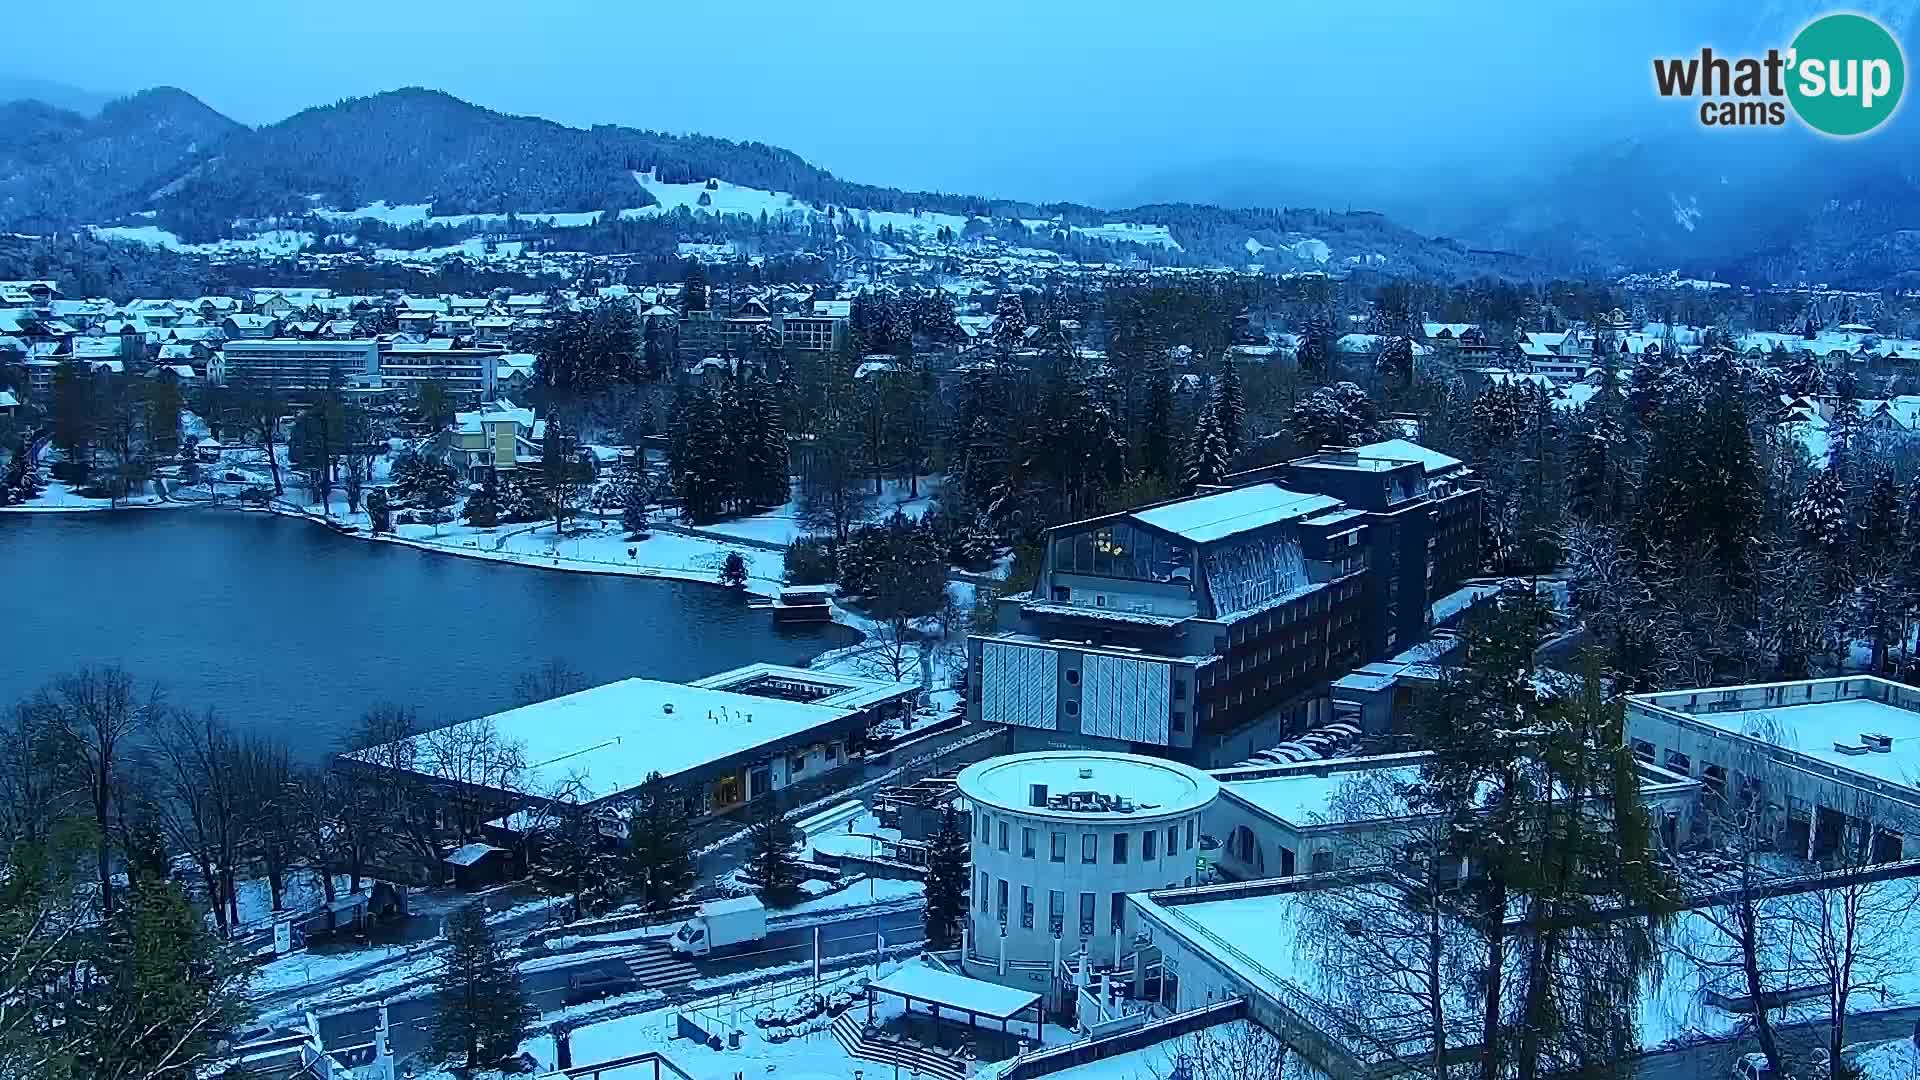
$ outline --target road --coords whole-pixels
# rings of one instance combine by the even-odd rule
[[[1750,1036],[1735,1041],[1689,1047],[1643,1056],[1638,1063],[1634,1073],[1639,1080],[1696,1080],[1700,1078],[1730,1078],[1733,1063],[1742,1054],[1759,1051],[1758,1045]],[[1852,1016],[1848,1019],[1845,1037],[1847,1044],[1881,1042],[1912,1035],[1920,1015],[1920,1006]],[[1782,1049],[1792,1060],[1806,1060],[1808,1049],[1826,1044],[1829,1027],[1823,1022],[1796,1024],[1781,1030]]]
[[[876,935],[883,935],[888,947],[916,942],[922,937],[923,913],[917,909],[874,916],[858,916],[819,926],[822,960],[872,954],[876,947]],[[760,948],[750,952],[694,961],[702,978],[739,973],[812,959],[814,927],[773,931]],[[604,955],[584,955],[580,962],[526,973],[521,981],[534,1005],[544,1013],[560,1009],[571,976],[593,969],[621,975],[625,970],[623,959]],[[432,998],[423,996],[395,1002],[388,1008],[395,1056],[402,1058],[419,1051],[425,1045],[427,1021],[435,1010]],[[366,1006],[320,1017],[321,1034],[327,1047],[349,1046],[368,1042],[379,1021],[377,1006]],[[668,990],[668,1000],[687,1000],[699,994],[684,987]],[[635,946],[636,954],[652,946]]]

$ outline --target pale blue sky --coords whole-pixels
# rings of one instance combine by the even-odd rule
[[[416,83],[493,107],[579,125],[607,122],[778,143],[847,178],[906,187],[1103,202],[1154,194],[1153,178],[1227,161],[1396,183],[1415,175],[1475,177],[1515,167],[1546,152],[1672,120],[1650,97],[1650,56],[1753,40],[1756,22],[1793,19],[1801,0],[1773,0],[1759,16],[1751,2],[1650,0],[1341,0],[929,2],[533,2],[316,0],[306,3],[120,0],[69,0],[58,5],[60,32],[36,35],[32,48],[9,49],[0,71],[111,91],[174,83],[243,123],[269,123],[309,105]]]

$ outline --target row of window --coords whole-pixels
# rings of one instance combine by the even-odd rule
[[[976,838],[982,846],[992,846],[1003,852],[1010,852],[1013,826],[1007,819],[995,819],[987,812],[980,812]],[[1158,828],[1141,831],[1138,848],[1140,861],[1145,862],[1159,858],[1162,835]],[[1111,864],[1124,865],[1128,863],[1133,845],[1131,832],[1111,833]],[[1056,863],[1068,862],[1068,833],[1049,831],[1049,861]],[[1080,860],[1081,864],[1098,864],[1100,843],[1098,833],[1081,833]],[[1021,856],[1028,859],[1037,859],[1038,829],[1021,825],[1019,839]],[[1165,857],[1177,856],[1181,849],[1180,826],[1176,823],[1164,829]],[[1186,849],[1190,850],[1197,844],[1197,821],[1190,818],[1185,824]]]
[[[1006,879],[993,880],[983,871],[978,873],[976,892],[985,913],[998,919],[1003,926],[1012,925],[1016,915],[1011,906],[1011,885]],[[1094,935],[1099,893],[1081,891],[1078,895],[1079,934],[1084,937]],[[1048,890],[1048,930],[1057,936],[1065,934],[1066,893],[1059,890]],[[1035,889],[1029,885],[1020,885],[1018,920],[1020,927],[1031,929],[1035,926]],[[1125,893],[1109,893],[1109,928],[1118,932],[1124,925]],[[1191,886],[1194,882],[1190,876],[1184,879],[1184,885]],[[1167,882],[1165,888],[1175,888],[1177,883]],[[987,906],[989,896],[993,902]]]

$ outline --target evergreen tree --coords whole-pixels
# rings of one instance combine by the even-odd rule
[[[577,458],[577,444],[571,429],[557,418],[548,418],[541,447],[541,484],[554,520],[556,532],[562,531],[576,510],[581,484],[581,466]]]
[[[748,873],[766,904],[775,908],[791,906],[800,899],[800,872],[793,849],[799,841],[798,833],[785,817],[778,794],[770,794],[761,799],[748,836],[749,861]]]
[[[529,876],[534,886],[547,895],[569,897],[574,919],[594,913],[611,894],[619,875],[619,859],[600,834],[599,824],[594,815],[575,805],[550,805],[534,837],[535,847],[530,860]]]
[[[1820,469],[1810,475],[1805,491],[1791,509],[1792,521],[1803,545],[1810,551],[1834,563],[1842,562],[1850,539],[1844,480],[1833,469]]]
[[[1295,354],[1296,365],[1302,374],[1315,378],[1325,375],[1330,369],[1335,338],[1331,316],[1323,309],[1315,309],[1300,334]]]
[[[719,572],[719,583],[734,588],[744,588],[748,578],[748,570],[743,556],[737,551],[731,551],[726,555]]]
[[[462,516],[467,523],[478,528],[492,528],[498,524],[500,509],[499,483],[496,470],[490,468],[480,486],[471,492],[463,509]]]
[[[52,444],[63,454],[63,474],[77,484],[87,483],[92,471],[94,449],[98,441],[102,421],[100,396],[97,390],[95,376],[85,363],[69,357],[60,363],[53,374],[49,407]]]
[[[147,381],[145,429],[150,453],[162,456],[172,456],[179,448],[181,415],[184,403],[178,379],[170,370],[160,369]]]
[[[481,904],[468,904],[454,910],[446,919],[447,953],[434,979],[436,1010],[431,1020],[427,1053],[432,1060],[449,1065],[464,1077],[512,1058],[538,1015],[521,986],[514,964],[503,946],[495,940]]]
[[[1376,372],[1392,387],[1402,389],[1412,385],[1414,373],[1414,354],[1412,341],[1407,337],[1395,335],[1387,338],[1381,346],[1376,362]]]
[[[696,525],[720,520],[733,500],[731,482],[734,475],[727,457],[728,437],[719,401],[714,391],[705,387],[683,389],[670,434],[669,460],[672,480],[686,514]]]
[[[637,795],[628,820],[629,835],[622,875],[628,889],[649,911],[661,911],[676,905],[692,888],[698,877],[686,844],[688,821],[685,801],[657,771],[648,775]]]
[[[1219,484],[1229,470],[1227,445],[1214,409],[1201,410],[1195,431],[1189,443],[1182,479],[1182,488],[1190,494],[1201,487]]]
[[[1016,292],[1006,292],[999,295],[991,327],[992,341],[1003,359],[1024,343],[1028,324],[1024,303],[1020,294]]]
[[[391,532],[392,525],[391,514],[388,496],[385,488],[375,488],[367,494],[365,502],[367,512],[369,516],[370,530],[376,535]]]
[[[1145,373],[1148,383],[1142,426],[1140,469],[1144,476],[1164,482],[1172,481],[1175,466],[1172,425],[1171,375],[1161,364],[1153,364]]]
[[[621,468],[628,471],[622,491],[622,500],[620,508],[623,528],[629,536],[640,536],[648,531],[650,510],[654,499],[653,481],[637,463],[637,456],[635,462],[622,462]]]
[[[967,913],[970,853],[968,838],[960,829],[957,811],[949,804],[943,811],[939,829],[929,849],[926,892],[925,929],[928,946],[936,950],[951,948],[958,944],[961,928]]]
[[[29,445],[23,440],[15,442],[11,449],[7,468],[4,475],[0,475],[0,505],[16,505],[29,501],[38,495],[42,489],[39,473],[32,462]]]
[[[704,312],[709,310],[709,291],[707,279],[702,263],[696,259],[689,259],[685,267],[684,278],[685,283],[682,294],[682,307],[685,312]]]
[[[1227,353],[1222,359],[1213,402],[1213,410],[1226,444],[1229,460],[1245,447],[1246,423],[1246,409],[1238,367],[1231,353]]]

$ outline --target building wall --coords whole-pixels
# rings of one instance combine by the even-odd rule
[[[975,803],[972,838],[973,900],[970,921],[974,952],[981,957],[997,958],[1002,926],[1006,935],[1006,955],[1010,961],[1050,961],[1054,954],[1053,896],[1059,896],[1061,952],[1075,953],[1084,943],[1094,957],[1110,957],[1115,944],[1116,914],[1124,924],[1124,894],[1194,883],[1203,810],[1160,816],[1141,814],[1122,820],[1077,821],[1012,812]],[[1126,835],[1126,863],[1115,864],[1114,836]],[[1085,896],[1091,896],[1091,922],[1083,919]],[[1154,857],[1142,858],[1151,832]],[[1174,830],[1176,847],[1168,852],[1168,829]],[[1031,919],[1023,905],[1031,898]],[[1122,939],[1122,952],[1132,951]],[[1004,884],[1006,905],[1000,904]]]

